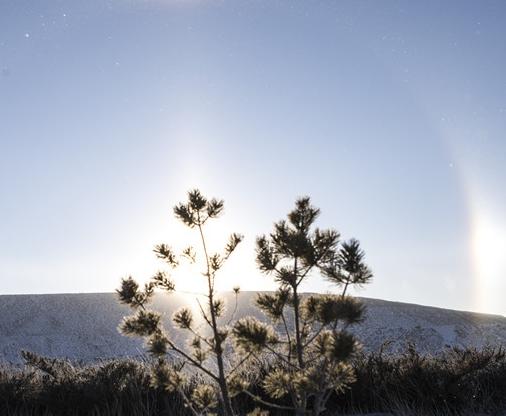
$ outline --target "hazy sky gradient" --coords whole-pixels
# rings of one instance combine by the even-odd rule
[[[150,249],[158,241],[184,246],[186,236],[171,215],[171,206],[185,198],[185,190],[198,186],[206,194],[226,199],[226,215],[210,234],[216,245],[223,232],[240,231],[247,239],[225,272],[221,290],[237,283],[249,290],[273,288],[271,281],[254,269],[254,236],[271,231],[272,223],[287,214],[297,196],[308,194],[322,211],[320,225],[336,227],[345,238],[356,237],[361,241],[376,279],[359,295],[454,308],[506,313],[506,218],[506,47],[506,4],[502,1],[385,1],[381,2],[281,1],[46,1],[9,0],[0,2],[0,293],[81,292],[112,291],[127,273],[144,280],[160,266]],[[331,290],[328,284],[314,277],[305,290]],[[179,278],[180,287],[190,291],[199,285],[188,279]]]

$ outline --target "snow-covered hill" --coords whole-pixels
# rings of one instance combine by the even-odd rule
[[[90,294],[12,295],[0,296],[0,361],[20,362],[19,351],[23,349],[50,356],[71,358],[88,362],[103,358],[144,355],[142,340],[122,336],[117,332],[117,327],[123,316],[129,314],[130,310],[117,302],[115,294],[111,293]],[[401,349],[409,342],[414,342],[420,351],[436,353],[448,345],[481,347],[487,345],[506,345],[506,317],[456,311],[410,304],[363,298],[368,310],[365,324],[356,327],[356,332],[367,350],[378,350],[384,341],[392,341],[390,351]],[[172,313],[183,305],[196,304],[193,295],[157,295],[154,300],[153,308],[163,312],[169,323]],[[249,314],[261,315],[253,306],[254,292],[241,293],[237,317]],[[228,308],[233,309],[233,294],[226,293]],[[179,342],[184,343],[183,333],[176,333]]]

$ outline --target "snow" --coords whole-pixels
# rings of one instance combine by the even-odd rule
[[[100,359],[126,356],[135,357],[144,355],[143,341],[139,339],[122,336],[116,329],[122,318],[130,313],[129,307],[119,304],[114,293],[98,293],[94,294],[13,295],[0,296],[0,361],[20,362],[19,350],[24,349],[48,356],[69,358],[88,362]],[[385,341],[391,341],[387,351],[395,352],[403,349],[407,342],[413,342],[421,352],[438,353],[447,346],[470,347],[497,346],[506,344],[506,317],[465,312],[373,299],[362,299],[367,307],[365,323],[355,327],[354,331],[362,342],[366,350],[377,352]],[[169,295],[157,294],[152,308],[163,313],[169,333],[182,345],[186,340],[184,334],[171,328],[170,318],[175,310],[195,301],[191,295]],[[262,315],[253,305],[255,292],[240,293],[238,316],[249,314]],[[228,306],[233,304],[233,293],[224,294]]]

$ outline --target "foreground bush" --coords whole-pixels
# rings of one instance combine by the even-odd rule
[[[503,413],[506,409],[506,355],[504,349],[449,349],[436,357],[419,354],[413,345],[409,345],[403,354],[393,356],[377,353],[358,358],[354,364],[357,380],[350,390],[340,397],[334,397],[333,404],[334,408],[345,408],[349,410],[382,411],[398,411],[412,410],[418,413],[431,415],[438,414]]]
[[[149,365],[131,360],[116,360],[88,366],[74,366],[68,361],[42,358],[33,354],[25,353],[26,366],[22,368],[4,367],[0,369],[0,415],[67,415],[71,416],[90,415],[121,415],[130,416],[163,414],[180,408],[179,398],[150,387]]]
[[[330,397],[327,406],[327,415],[360,412],[391,412],[395,414],[440,415],[454,415],[480,413],[503,414],[506,409],[506,355],[502,349],[466,350],[450,349],[438,356],[424,356],[417,353],[413,347],[408,347],[404,354],[392,356],[379,353],[359,356],[352,363],[356,376],[356,382],[344,393]],[[84,415],[105,416],[121,415],[130,416],[149,416],[162,415],[185,416],[189,414],[179,395],[168,393],[152,386],[150,382],[151,364],[128,360],[115,360],[87,366],[74,365],[68,361],[45,359],[32,354],[25,354],[27,365],[21,369],[9,366],[0,367],[0,414],[8,416],[34,415],[57,416],[63,415],[76,416]],[[243,415],[258,407],[247,395],[239,395],[234,400],[234,405]],[[252,391],[261,395],[263,390],[260,384],[263,376],[273,370],[266,365],[257,368],[258,384],[251,386]],[[269,414],[292,414],[271,409]],[[277,400],[278,405],[287,404],[282,400]],[[190,383],[190,389],[200,383]]]

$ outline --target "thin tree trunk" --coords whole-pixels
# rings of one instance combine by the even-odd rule
[[[318,416],[323,412],[324,408],[324,393],[320,393],[315,396],[313,408],[313,413],[312,411],[313,416]]]
[[[218,328],[216,318],[214,311],[213,300],[213,294],[211,290],[209,298],[211,313],[211,319],[212,323],[215,342],[214,348],[217,360],[218,369],[219,377],[219,384],[223,401],[224,413],[227,416],[233,416],[233,411],[227,384],[225,374],[223,359],[223,350],[221,344],[220,336],[218,332]]]
[[[209,262],[209,258],[201,225],[199,225],[199,229],[206,259],[207,267],[208,290],[209,306],[211,317],[211,323],[214,339],[214,351],[216,355],[218,370],[218,382],[221,392],[223,407],[224,416],[233,416],[233,410],[226,380],[223,359],[223,355],[222,342],[220,338],[214,306],[214,286],[212,280],[212,276]]]
[[[293,289],[294,303],[294,307],[296,339],[296,348],[298,363],[300,368],[303,369],[304,367],[303,353],[303,349],[300,330],[300,301],[296,285]]]
[[[297,283],[297,275],[298,271],[297,258],[295,258],[294,263],[294,282],[293,286],[294,308],[294,312],[296,336],[296,347],[298,363],[300,368],[303,369],[304,367],[303,352],[303,348],[300,329],[300,302],[299,295],[297,291],[298,286]]]
[[[344,298],[346,294],[347,289],[350,284],[350,277],[348,277],[345,284],[342,294],[342,298]]]
[[[295,258],[294,265],[294,270],[295,282],[293,286],[294,309],[296,344],[297,361],[300,369],[304,369],[305,365],[303,355],[303,349],[301,333],[300,326],[300,300],[299,295],[297,291],[298,286],[297,283],[297,258]],[[297,403],[294,403],[295,407],[295,416],[301,416],[305,415],[307,403],[307,397],[303,392],[302,397],[298,398]]]

